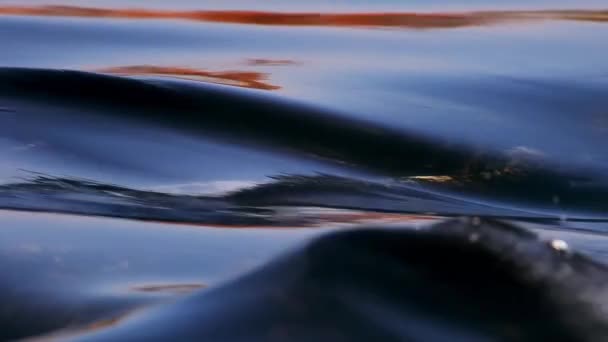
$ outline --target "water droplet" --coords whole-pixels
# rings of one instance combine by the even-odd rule
[[[550,242],[551,247],[555,250],[560,251],[567,251],[569,247],[568,248],[568,244],[565,241],[556,239],[555,239]]]

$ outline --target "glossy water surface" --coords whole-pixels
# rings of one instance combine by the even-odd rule
[[[190,292],[204,293],[159,315],[176,327],[179,316],[189,323],[217,314],[218,306],[249,308],[249,303],[222,299],[246,288],[264,292],[264,284],[276,280],[279,288],[321,301],[307,290],[281,287],[285,278],[263,268],[259,275],[265,281],[222,286],[276,258],[293,262],[284,254],[327,232],[362,226],[416,230],[447,218],[466,216],[506,220],[539,234],[542,239],[558,238],[600,262],[607,261],[608,161],[608,5],[603,1],[389,1],[170,1],[25,1],[0,1],[0,209],[0,340],[50,335],[65,340],[88,331],[83,340],[130,338],[150,327],[120,321],[133,312],[168,303]],[[367,305],[360,286],[336,291],[351,296],[344,300],[366,313],[369,337],[415,337],[425,340],[452,338],[492,340],[492,330],[460,330],[414,311],[396,313],[383,304]],[[309,323],[310,339],[339,340],[317,320],[300,319]],[[281,330],[273,335],[230,335],[232,340],[278,340],[295,337]],[[184,330],[188,339],[226,339],[216,335]],[[335,313],[342,323],[357,324],[349,309]],[[318,278],[337,286],[324,271],[301,279],[305,283]],[[394,260],[370,253],[390,274]],[[243,329],[254,321],[228,315],[227,319]],[[522,259],[534,264],[534,247],[527,247]],[[397,329],[404,316],[416,323],[405,330]],[[188,313],[191,307],[200,304],[204,312]],[[219,295],[203,297],[207,287]],[[426,324],[442,327],[436,335]],[[260,317],[279,309],[270,306]]]

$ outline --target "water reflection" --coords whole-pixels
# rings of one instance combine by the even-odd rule
[[[353,13],[287,12],[220,10],[207,11],[203,10],[178,11],[172,10],[100,8],[71,6],[2,6],[0,10],[0,14],[10,15],[87,17],[98,18],[153,19],[178,19],[210,22],[267,25],[321,26],[356,27],[395,27],[424,29],[433,28],[449,28],[488,25],[525,20],[568,20],[602,22],[608,21],[608,11],[600,10],[574,10],[488,11],[449,13],[426,13],[404,12],[399,13],[391,12],[375,13],[371,12]]]
[[[2,211],[0,215],[0,271],[0,341],[11,340],[66,328],[97,327],[102,329],[103,323],[140,309],[174,300],[190,291],[195,291],[207,285],[214,286],[245,271],[257,267],[285,249],[317,234],[318,230],[299,229],[286,233],[281,230],[225,230],[132,221],[45,214],[37,214]]]
[[[35,336],[30,338],[20,339],[24,342],[52,342],[66,340],[70,339],[79,334],[89,333],[111,328],[120,324],[131,315],[138,311],[138,308],[121,314],[95,320],[89,323],[75,326],[70,325],[70,326],[60,328],[58,331],[54,331],[48,334],[44,334],[40,336]]]
[[[183,67],[170,67],[146,65],[134,65],[132,66],[126,66],[102,68],[97,70],[99,72],[120,75],[140,75],[163,76],[169,76],[179,78],[198,80],[214,83],[264,90],[276,90],[282,87],[267,82],[268,75],[264,73],[252,71],[207,71],[202,69],[198,69]]]

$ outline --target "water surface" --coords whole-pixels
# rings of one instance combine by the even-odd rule
[[[425,1],[239,1],[29,1],[0,1],[0,209],[1,296],[0,339],[14,339],[51,334],[66,339],[74,330],[111,331],[128,313],[175,300],[187,293],[215,289],[247,273],[327,232],[362,226],[420,228],[447,218],[466,216],[505,220],[540,234],[543,239],[560,238],[600,263],[606,260],[605,234],[608,205],[608,51],[608,7],[601,1]],[[417,331],[432,340],[429,330]]]

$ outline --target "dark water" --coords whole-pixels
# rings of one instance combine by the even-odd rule
[[[0,1],[0,209],[0,340],[31,339],[85,340],[338,341],[342,340],[471,341],[602,340],[608,330],[606,290],[608,253],[608,35],[608,5],[602,1],[397,1],[155,1],[28,1]]]

